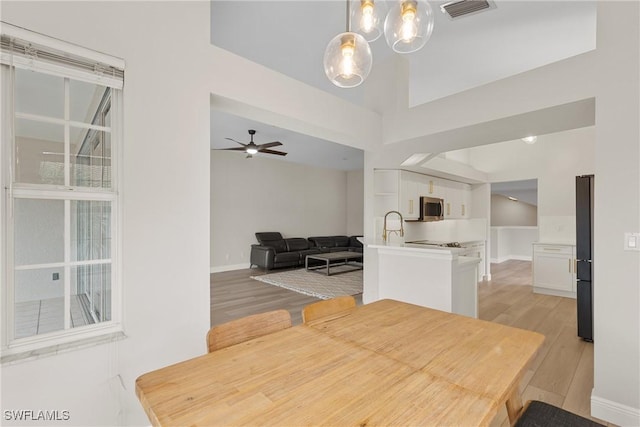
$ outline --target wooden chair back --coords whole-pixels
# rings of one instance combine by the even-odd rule
[[[252,315],[238,319],[212,327],[207,334],[207,339],[208,351],[211,352],[243,342],[291,327],[292,326],[290,313],[286,310],[282,309],[273,311]]]
[[[324,317],[356,307],[356,300],[351,296],[341,296],[330,299],[321,301],[305,306],[302,311],[302,318],[304,324],[314,320]]]

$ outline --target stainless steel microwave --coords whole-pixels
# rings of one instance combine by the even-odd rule
[[[420,221],[439,221],[444,219],[444,200],[440,198],[435,198],[431,197],[421,196],[420,199]]]

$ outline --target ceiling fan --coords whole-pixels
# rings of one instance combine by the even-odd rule
[[[270,150],[269,148],[282,145],[282,143],[278,141],[262,144],[255,144],[253,140],[253,136],[257,132],[251,129],[247,131],[250,135],[250,141],[247,145],[231,138],[225,138],[225,139],[233,141],[241,145],[243,147],[225,148],[219,150],[243,151],[247,153],[246,158],[252,158],[254,154],[261,153],[278,155],[283,156],[287,155],[287,153],[280,151],[274,150]]]

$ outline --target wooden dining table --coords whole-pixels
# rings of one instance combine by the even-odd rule
[[[335,426],[349,425],[362,426],[439,426],[443,425],[482,426],[490,424],[502,405],[506,405],[509,418],[513,423],[522,407],[519,384],[545,338],[538,333],[391,300],[380,300],[302,325],[296,326],[144,374],[136,380],[136,393],[152,424],[158,426],[188,425],[193,426],[307,426],[312,425]]]

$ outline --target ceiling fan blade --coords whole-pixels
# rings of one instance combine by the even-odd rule
[[[274,142],[267,143],[258,145],[260,151],[261,150],[265,148],[268,148],[282,145],[282,143],[278,141],[274,141]]]
[[[226,137],[225,139],[235,142],[243,146],[245,146],[247,145],[243,143],[231,138]]]
[[[287,153],[279,151],[273,150],[265,149],[258,152],[268,154],[273,154],[277,155],[286,156],[287,154]]]
[[[221,148],[216,150],[222,150],[239,151],[243,151],[247,150],[243,147],[235,147],[231,148]]]

